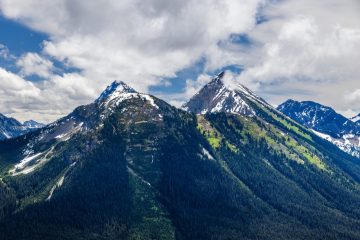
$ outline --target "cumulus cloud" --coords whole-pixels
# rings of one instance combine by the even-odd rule
[[[359,102],[360,102],[360,89],[356,89],[356,90],[352,92],[348,95],[347,94],[346,98],[349,102],[353,104]]]
[[[74,73],[59,75],[51,75],[47,81],[42,81],[34,83],[2,68],[0,68],[0,95],[1,109],[2,113],[8,114],[21,120],[26,120],[30,117],[44,122],[50,122],[55,120],[60,116],[62,116],[68,113],[75,107],[79,105],[83,102],[91,101],[90,99],[95,95],[95,91],[89,83],[87,78],[85,78],[79,74]]]
[[[357,63],[360,59],[360,55],[356,50],[360,43],[360,28],[356,29],[346,28],[336,25],[327,32],[321,32],[318,25],[313,18],[309,17],[300,16],[293,19],[282,26],[277,34],[276,40],[265,43],[262,49],[262,58],[253,65],[248,67],[245,71],[242,77],[245,81],[259,80],[264,82],[280,80],[284,77],[299,79],[307,78],[322,81],[330,81],[337,80],[342,77],[352,78],[358,74]]]
[[[194,95],[206,84],[214,77],[207,74],[202,74],[198,76],[197,79],[193,80],[189,79],[186,80],[185,94],[186,98],[190,98]]]
[[[56,0],[52,1],[32,0],[27,1],[17,0],[0,0],[0,8],[3,15],[14,20],[19,21],[35,30],[43,32],[49,35],[49,41],[43,43],[43,53],[67,65],[81,70],[81,76],[90,83],[81,85],[86,95],[93,94],[92,99],[109,83],[115,79],[120,79],[125,81],[141,91],[147,91],[151,85],[165,84],[163,79],[174,77],[178,71],[190,66],[202,58],[206,58],[210,68],[218,68],[230,61],[231,54],[224,51],[219,43],[227,40],[231,34],[247,32],[255,26],[258,7],[264,4],[265,0],[209,0],[205,1],[189,0],[177,0],[173,1],[155,0],[146,1],[136,0],[126,0],[122,1],[108,0],[85,1],[79,0]],[[22,75],[36,74],[42,77],[53,79],[50,75],[51,65],[47,62],[30,53],[23,56],[18,63],[22,68]]]
[[[47,78],[51,76],[54,68],[53,63],[49,60],[43,57],[36,53],[30,52],[23,55],[17,60],[16,65],[20,68],[21,68],[20,74],[27,76],[36,75],[40,77]]]
[[[246,53],[244,64],[245,71],[236,80],[256,90],[273,103],[278,104],[288,98],[294,98],[298,100],[314,100],[333,107],[342,112],[360,112],[360,101],[356,101],[356,93],[350,92],[359,87],[360,75],[359,67],[360,57],[359,49],[360,45],[360,3],[355,0],[340,1],[332,0],[324,2],[287,0],[272,5],[264,9],[264,14],[270,20],[254,28],[248,35],[259,45]]]
[[[14,109],[23,109],[24,105],[31,104],[33,101],[40,100],[40,90],[32,83],[23,79],[15,74],[12,73],[0,67],[0,100],[2,104],[2,111],[6,112],[11,111]],[[24,107],[28,109],[28,106]]]
[[[49,2],[37,0],[26,1],[16,0],[0,0],[0,6],[5,16],[22,21],[29,26],[50,35],[52,39],[45,43],[44,51],[57,59],[84,70],[85,75],[107,81],[116,78],[124,79],[142,90],[146,90],[148,86],[158,84],[161,78],[175,76],[176,72],[192,64],[204,55],[211,55],[210,49],[214,52],[219,51],[218,41],[227,39],[231,33],[240,33],[245,32],[254,27],[257,8],[263,2],[259,0],[226,0],[222,1],[210,0],[203,2],[191,0],[166,1],[162,0],[140,1],[127,0],[123,1],[103,0],[91,1],[71,0],[57,0]]]

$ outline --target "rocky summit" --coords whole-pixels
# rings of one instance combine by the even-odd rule
[[[269,105],[262,99],[255,94],[250,90],[244,86],[240,84],[236,84],[235,86],[227,86],[223,80],[224,76],[224,72],[221,72],[211,81],[207,84],[195,95],[186,103],[183,105],[183,109],[194,113],[201,114],[220,112],[232,113],[244,115],[248,116],[252,116],[256,115],[256,108],[252,105],[256,104]]]

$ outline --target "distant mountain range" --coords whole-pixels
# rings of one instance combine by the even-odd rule
[[[107,239],[250,239],[360,239],[360,161],[274,108],[242,85],[228,87],[223,81],[224,74],[220,73],[183,106],[187,111],[176,108],[153,96],[137,92],[123,82],[115,81],[92,103],[78,107],[70,114],[38,130],[10,140],[0,142],[0,239],[12,240],[33,239]]]
[[[0,113],[0,140],[2,140],[12,138],[28,133],[28,132],[36,130],[36,129],[44,127],[45,125],[32,120],[21,123],[15,119],[7,117]]]
[[[342,150],[356,157],[360,158],[360,125],[358,119],[359,115],[350,119],[347,118],[335,112],[332,108],[310,101],[306,101],[300,102],[292,100],[288,100],[277,107],[277,109],[292,119],[305,126],[313,130],[319,136],[333,143]]]

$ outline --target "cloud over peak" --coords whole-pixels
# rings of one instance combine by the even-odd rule
[[[24,52],[16,61],[19,72],[2,69],[4,73],[17,75],[18,81],[33,85],[37,93],[36,102],[26,110],[33,111],[38,116],[48,108],[54,112],[52,121],[77,106],[95,99],[105,86],[115,79],[123,80],[140,91],[148,91],[150,86],[157,86],[172,83],[166,79],[175,77],[178,72],[198,64],[200,58],[204,60],[203,72],[188,79],[182,79],[186,88],[175,93],[163,93],[170,102],[178,102],[187,98],[209,79],[209,73],[230,65],[236,65],[245,68],[239,76],[234,75],[234,79],[255,89],[270,102],[276,104],[288,97],[301,98],[308,97],[334,107],[342,111],[360,111],[360,105],[354,99],[359,88],[358,81],[360,74],[356,63],[360,61],[359,52],[360,41],[359,37],[360,25],[359,13],[360,8],[358,0],[303,1],[287,0],[283,1],[263,0],[180,0],[169,1],[163,0],[125,0],[121,1],[109,0],[84,1],[80,0],[55,0],[51,1],[33,0],[0,0],[0,10],[5,17],[22,23],[35,31],[39,31],[48,35],[48,39],[41,44],[42,48],[41,52]],[[22,107],[6,107],[7,112],[16,114],[27,109],[23,104]],[[59,71],[55,66],[57,62],[72,70]],[[0,47],[0,57],[11,54],[4,47]],[[31,76],[41,77],[41,81],[34,83],[28,82]],[[339,96],[337,101],[332,101],[328,96]],[[44,98],[48,98],[46,104],[42,105]],[[4,105],[4,100],[0,100],[0,106]]]

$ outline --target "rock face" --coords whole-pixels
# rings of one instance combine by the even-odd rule
[[[114,82],[92,103],[76,108],[71,114],[37,131],[0,143],[0,239],[56,239],[234,239],[360,239],[360,163],[328,142],[318,137],[311,131],[287,117],[247,90],[221,90],[237,94],[248,105],[247,111],[229,107],[204,114],[196,114],[178,109],[153,96],[137,92],[121,82]],[[199,106],[211,106],[204,100]],[[234,95],[225,94],[226,98],[235,99]],[[206,91],[213,87],[205,85]],[[216,89],[212,95],[219,93]]]
[[[224,71],[218,75],[210,82],[207,84],[195,95],[185,104],[183,105],[183,109],[198,114],[221,112],[232,113],[250,116],[256,115],[256,112],[251,103],[255,102],[261,104],[268,105],[264,100],[257,96],[251,91],[244,86],[239,84],[235,86],[230,87],[225,85],[223,81],[224,75]]]
[[[37,122],[32,120],[24,122],[23,124],[13,118],[9,118],[5,116],[2,114],[0,114],[0,140],[8,139],[22,135],[40,128],[44,126],[44,124],[38,123]]]
[[[292,100],[288,100],[277,107],[277,109],[292,119],[305,126],[314,130],[317,135],[333,143],[342,150],[356,157],[360,158],[360,125],[335,112],[332,108],[314,102],[308,101],[300,102]],[[352,119],[356,121],[356,118]]]

